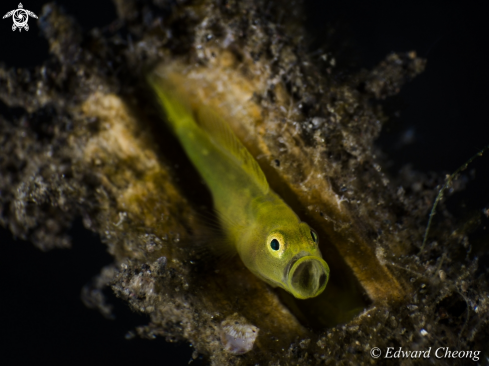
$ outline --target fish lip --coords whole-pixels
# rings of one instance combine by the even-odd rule
[[[287,290],[297,298],[301,299],[305,299],[317,296],[323,292],[328,282],[330,270],[328,265],[321,257],[312,255],[306,252],[301,252],[292,258],[286,267],[284,272],[285,280],[284,282],[287,284]],[[321,269],[321,273],[315,282],[318,286],[314,290],[309,292],[301,290],[300,286],[294,285],[293,280],[297,271],[303,263],[309,263],[306,261],[312,261],[315,266],[319,266]],[[299,276],[302,274],[299,271]],[[318,267],[315,267],[316,271]]]
[[[284,270],[283,277],[284,275],[284,283],[287,283],[287,285],[289,281],[288,281],[290,270],[298,260],[302,258],[307,256],[311,256],[311,254],[307,252],[303,251],[301,251],[292,258],[286,266]]]

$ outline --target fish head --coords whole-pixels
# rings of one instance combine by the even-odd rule
[[[318,246],[318,234],[307,224],[298,220],[293,220],[288,219],[277,222],[271,225],[266,225],[263,230],[256,230],[259,234],[253,238],[253,247],[247,261],[242,258],[249,269],[259,277],[274,287],[281,287],[299,299],[305,299],[315,297],[322,293],[326,287],[330,272],[328,264],[324,261]]]

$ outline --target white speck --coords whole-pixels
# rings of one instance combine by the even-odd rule
[[[422,336],[427,336],[428,334],[428,333],[425,329],[421,329],[420,333],[421,333]]]
[[[441,280],[444,281],[446,278],[446,274],[443,270],[439,270],[438,274]]]
[[[324,118],[318,117],[314,117],[311,122],[312,122],[313,127],[316,129],[322,127],[322,126],[326,121],[326,119]]]

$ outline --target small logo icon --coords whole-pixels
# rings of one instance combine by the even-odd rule
[[[32,12],[28,10],[24,9],[22,3],[19,3],[18,8],[9,12],[5,15],[4,14],[3,19],[12,16],[14,25],[13,23],[12,30],[14,31],[18,28],[20,33],[22,29],[23,28],[27,31],[29,30],[28,21],[29,16],[30,16],[37,19],[37,15]]]

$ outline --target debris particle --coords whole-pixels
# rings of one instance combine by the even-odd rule
[[[246,319],[235,313],[235,314],[225,319],[221,324],[221,331],[220,333],[222,345],[226,351],[237,355],[247,353],[252,349],[259,331],[257,327],[248,323]]]

